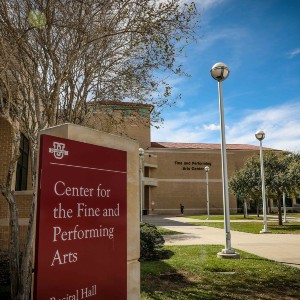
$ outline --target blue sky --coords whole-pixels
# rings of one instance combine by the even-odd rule
[[[200,26],[198,30],[199,40],[187,46],[185,58],[181,58],[185,71],[192,76],[171,79],[175,95],[181,93],[181,98],[174,107],[166,108],[163,113],[164,122],[159,130],[152,128],[152,141],[161,142],[220,143],[218,96],[217,82],[210,76],[210,69],[216,62],[223,62],[230,68],[230,75],[223,83],[223,87],[226,133],[226,142],[259,145],[254,135],[257,130],[263,129],[267,135],[263,142],[264,146],[283,150],[300,151],[300,0],[196,0],[200,14]]]

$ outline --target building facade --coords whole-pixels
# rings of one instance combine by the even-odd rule
[[[210,213],[214,214],[223,212],[223,198],[222,177],[221,154],[220,145],[216,144],[169,143],[164,143],[152,142],[150,148],[146,150],[144,169],[144,185],[145,213],[172,214],[179,214],[181,203],[184,207],[185,214],[207,214],[207,183],[209,193],[209,209]],[[228,176],[243,165],[248,156],[259,155],[259,147],[248,145],[227,145],[227,154]],[[230,209],[232,213],[237,213],[238,209],[238,204],[236,198],[230,193]],[[205,167],[209,166],[208,178],[207,182]]]
[[[207,191],[205,166],[209,166],[208,179],[210,214],[223,212],[221,155],[220,144],[204,144],[152,142],[150,134],[150,115],[153,107],[150,105],[119,102],[100,103],[89,121],[88,126],[95,129],[130,138],[137,140],[141,148],[145,149],[142,169],[143,173],[143,185],[142,206],[144,214],[180,214],[180,205],[183,205],[185,214],[207,214]],[[25,134],[21,134],[20,157],[16,167],[13,185],[18,205],[21,245],[26,231],[32,200],[32,193],[30,153],[28,141]],[[12,156],[12,141],[13,135],[11,126],[5,119],[0,117],[0,175],[3,183],[8,170],[8,164]],[[236,170],[240,168],[248,157],[254,155],[259,155],[259,146],[227,144],[228,178]],[[0,194],[0,251],[8,248],[9,223],[9,209],[6,200]],[[230,194],[230,213],[236,213],[242,208],[237,198]],[[300,210],[300,199],[289,199],[288,204],[290,210]]]

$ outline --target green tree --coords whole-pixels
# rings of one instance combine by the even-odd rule
[[[283,194],[284,193],[291,195],[296,195],[299,193],[300,171],[299,172],[300,163],[299,154],[275,151],[264,151],[264,166],[265,178],[266,196],[277,200],[278,210],[278,224],[282,226],[282,215],[281,206]],[[249,158],[241,169],[235,172],[230,179],[229,185],[232,192],[236,195],[240,194],[247,195],[252,198],[261,196],[261,186],[260,163],[259,156],[256,155]]]
[[[260,165],[259,161],[256,156],[248,158],[243,168],[240,169],[235,172],[230,179],[229,183],[229,187],[232,192],[237,196],[242,196],[244,200],[248,199],[254,201],[256,205],[257,210],[257,214],[259,217],[259,210],[260,206],[259,204],[261,197],[261,184],[260,169]]]
[[[33,196],[31,214],[23,253],[20,256],[18,233],[18,209],[12,183],[18,155],[20,133],[23,132],[29,140],[31,152],[33,189],[35,191],[37,158],[38,132],[47,127],[66,122],[85,125],[95,108],[95,103],[102,101],[120,101],[129,99],[134,102],[151,104],[155,106],[152,122],[160,122],[160,109],[172,104],[171,88],[164,79],[154,75],[159,73],[170,74],[184,74],[177,62],[177,58],[182,52],[188,40],[193,38],[197,19],[197,11],[193,2],[177,0],[166,1],[132,0],[69,0],[65,1],[55,0],[0,0],[0,116],[9,122],[13,131],[12,142],[12,155],[6,178],[0,178],[0,191],[9,204],[10,240],[10,268],[13,299],[29,299],[31,285],[34,213],[37,199]]]
[[[299,169],[296,167],[299,167],[299,155],[291,153],[283,152],[279,152],[269,151],[265,156],[266,179],[266,184],[267,194],[277,200],[279,225],[282,225],[282,209],[281,211],[283,193],[286,193],[287,195],[296,196],[297,192],[299,188],[300,176]]]

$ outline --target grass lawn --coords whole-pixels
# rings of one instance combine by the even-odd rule
[[[181,232],[174,231],[172,230],[166,229],[162,227],[157,226],[158,231],[163,235],[171,235],[184,234]]]
[[[242,251],[238,251],[241,255],[241,260],[230,260],[217,258],[216,253],[222,249],[222,246],[199,245],[197,246],[168,246],[163,249],[170,251],[170,258],[162,261],[144,262],[141,263],[141,300],[174,300],[178,299],[183,300],[206,300],[229,299],[233,300],[244,299],[273,299],[299,299],[300,291],[300,269],[279,264]]]
[[[263,215],[261,214],[258,218],[257,215],[249,215],[245,218],[244,219],[244,215],[238,214],[240,215],[230,215],[230,219],[233,220],[263,220]],[[200,215],[196,216],[185,216],[192,219],[202,220],[206,220],[207,219],[207,215]],[[225,216],[221,215],[210,215],[210,219],[213,220],[223,220]],[[300,213],[287,213],[287,218],[299,218],[300,220]],[[272,214],[274,215],[268,215],[268,217],[274,219],[274,218],[278,218],[278,215],[276,214]]]
[[[289,217],[300,218],[300,213],[287,213],[287,217]]]
[[[286,234],[284,233],[300,234],[300,222],[296,222],[284,223],[284,225],[283,226],[279,226],[277,222],[268,222],[268,230],[269,230],[274,234]],[[235,222],[231,222],[230,225],[231,230],[257,234],[263,229],[263,222],[241,222],[239,223]],[[224,223],[222,222],[191,222],[190,224],[202,226],[208,226],[218,228],[224,228]]]
[[[248,215],[245,219],[243,215],[230,215],[230,219],[233,220],[248,220],[246,219],[253,220],[263,220],[263,218],[262,216],[258,217],[255,215]],[[207,220],[207,215],[201,215],[199,216],[186,216],[186,217],[194,219],[203,220]],[[223,220],[224,218],[224,216],[222,215],[210,215],[210,220]]]

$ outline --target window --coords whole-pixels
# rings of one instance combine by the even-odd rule
[[[141,108],[139,109],[139,113],[140,117],[147,118],[149,113],[149,108],[147,107],[145,108]]]
[[[131,109],[124,109],[123,112],[123,117],[130,117],[132,113]]]
[[[145,167],[144,170],[144,177],[150,177],[150,168],[149,167]]]
[[[286,207],[292,207],[293,206],[292,202],[292,198],[288,197],[286,197]]]
[[[19,150],[20,152],[20,156],[18,160],[16,174],[16,183],[15,190],[18,191],[23,190],[27,190],[27,186],[28,168],[29,147],[29,143],[27,138],[22,134],[21,134]]]
[[[293,206],[292,199],[293,198],[291,198],[287,196],[286,196],[285,200],[286,204],[286,207],[291,207]],[[277,200],[273,200],[273,206],[276,207],[278,206],[278,204]],[[281,207],[283,207],[283,197],[281,200]]]

